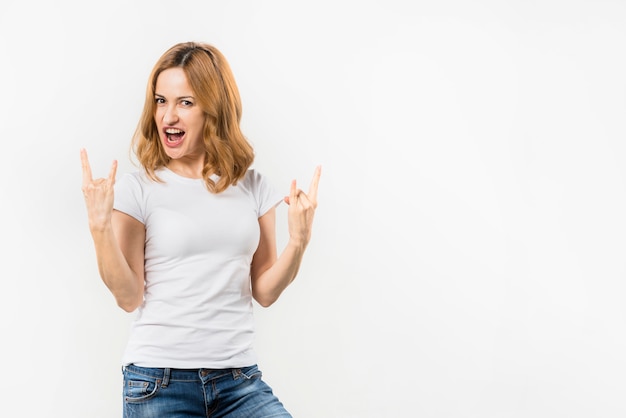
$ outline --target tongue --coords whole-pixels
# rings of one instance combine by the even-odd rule
[[[183,134],[168,134],[167,137],[167,144],[171,146],[175,146],[182,142]]]

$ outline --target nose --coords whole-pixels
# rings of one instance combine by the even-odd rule
[[[163,116],[163,122],[167,125],[171,125],[175,124],[178,120],[178,116],[176,107],[175,105],[171,105],[167,107]]]

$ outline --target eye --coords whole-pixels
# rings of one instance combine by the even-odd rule
[[[157,104],[161,104],[165,103],[165,100],[161,97],[156,97],[155,99],[155,103]]]
[[[182,100],[181,103],[182,105],[187,107],[192,106],[193,106],[193,102],[192,102],[188,100]]]

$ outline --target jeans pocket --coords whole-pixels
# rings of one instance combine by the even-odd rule
[[[241,369],[241,376],[242,376],[246,379],[250,380],[251,379],[261,378],[262,377],[262,373],[259,369],[257,365],[253,365],[253,366],[246,367]]]
[[[124,380],[124,398],[126,402],[130,402],[132,403],[145,401],[150,399],[156,395],[159,389],[160,383],[160,379],[152,378],[135,374],[126,374]]]

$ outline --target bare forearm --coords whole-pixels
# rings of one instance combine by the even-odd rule
[[[253,288],[253,296],[262,306],[267,307],[274,303],[285,289],[295,278],[300,268],[306,245],[290,240],[285,248],[273,265],[256,279]]]
[[[274,211],[269,211],[259,219],[261,230],[261,240],[254,257],[251,270],[252,278],[252,291],[254,299],[266,308],[275,302],[285,289],[295,278],[299,271],[303,256],[311,237],[311,229],[314,215],[317,204],[317,190],[321,169],[318,165],[308,195],[297,188],[295,179],[292,181],[289,196],[285,197],[285,202],[289,204],[288,217],[289,241],[280,256],[276,258]]]
[[[99,273],[103,281],[115,298],[119,306],[126,311],[133,311],[141,302],[143,295],[143,279],[136,274],[130,267],[115,237],[112,227],[92,228],[91,233],[93,238],[96,254]]]

